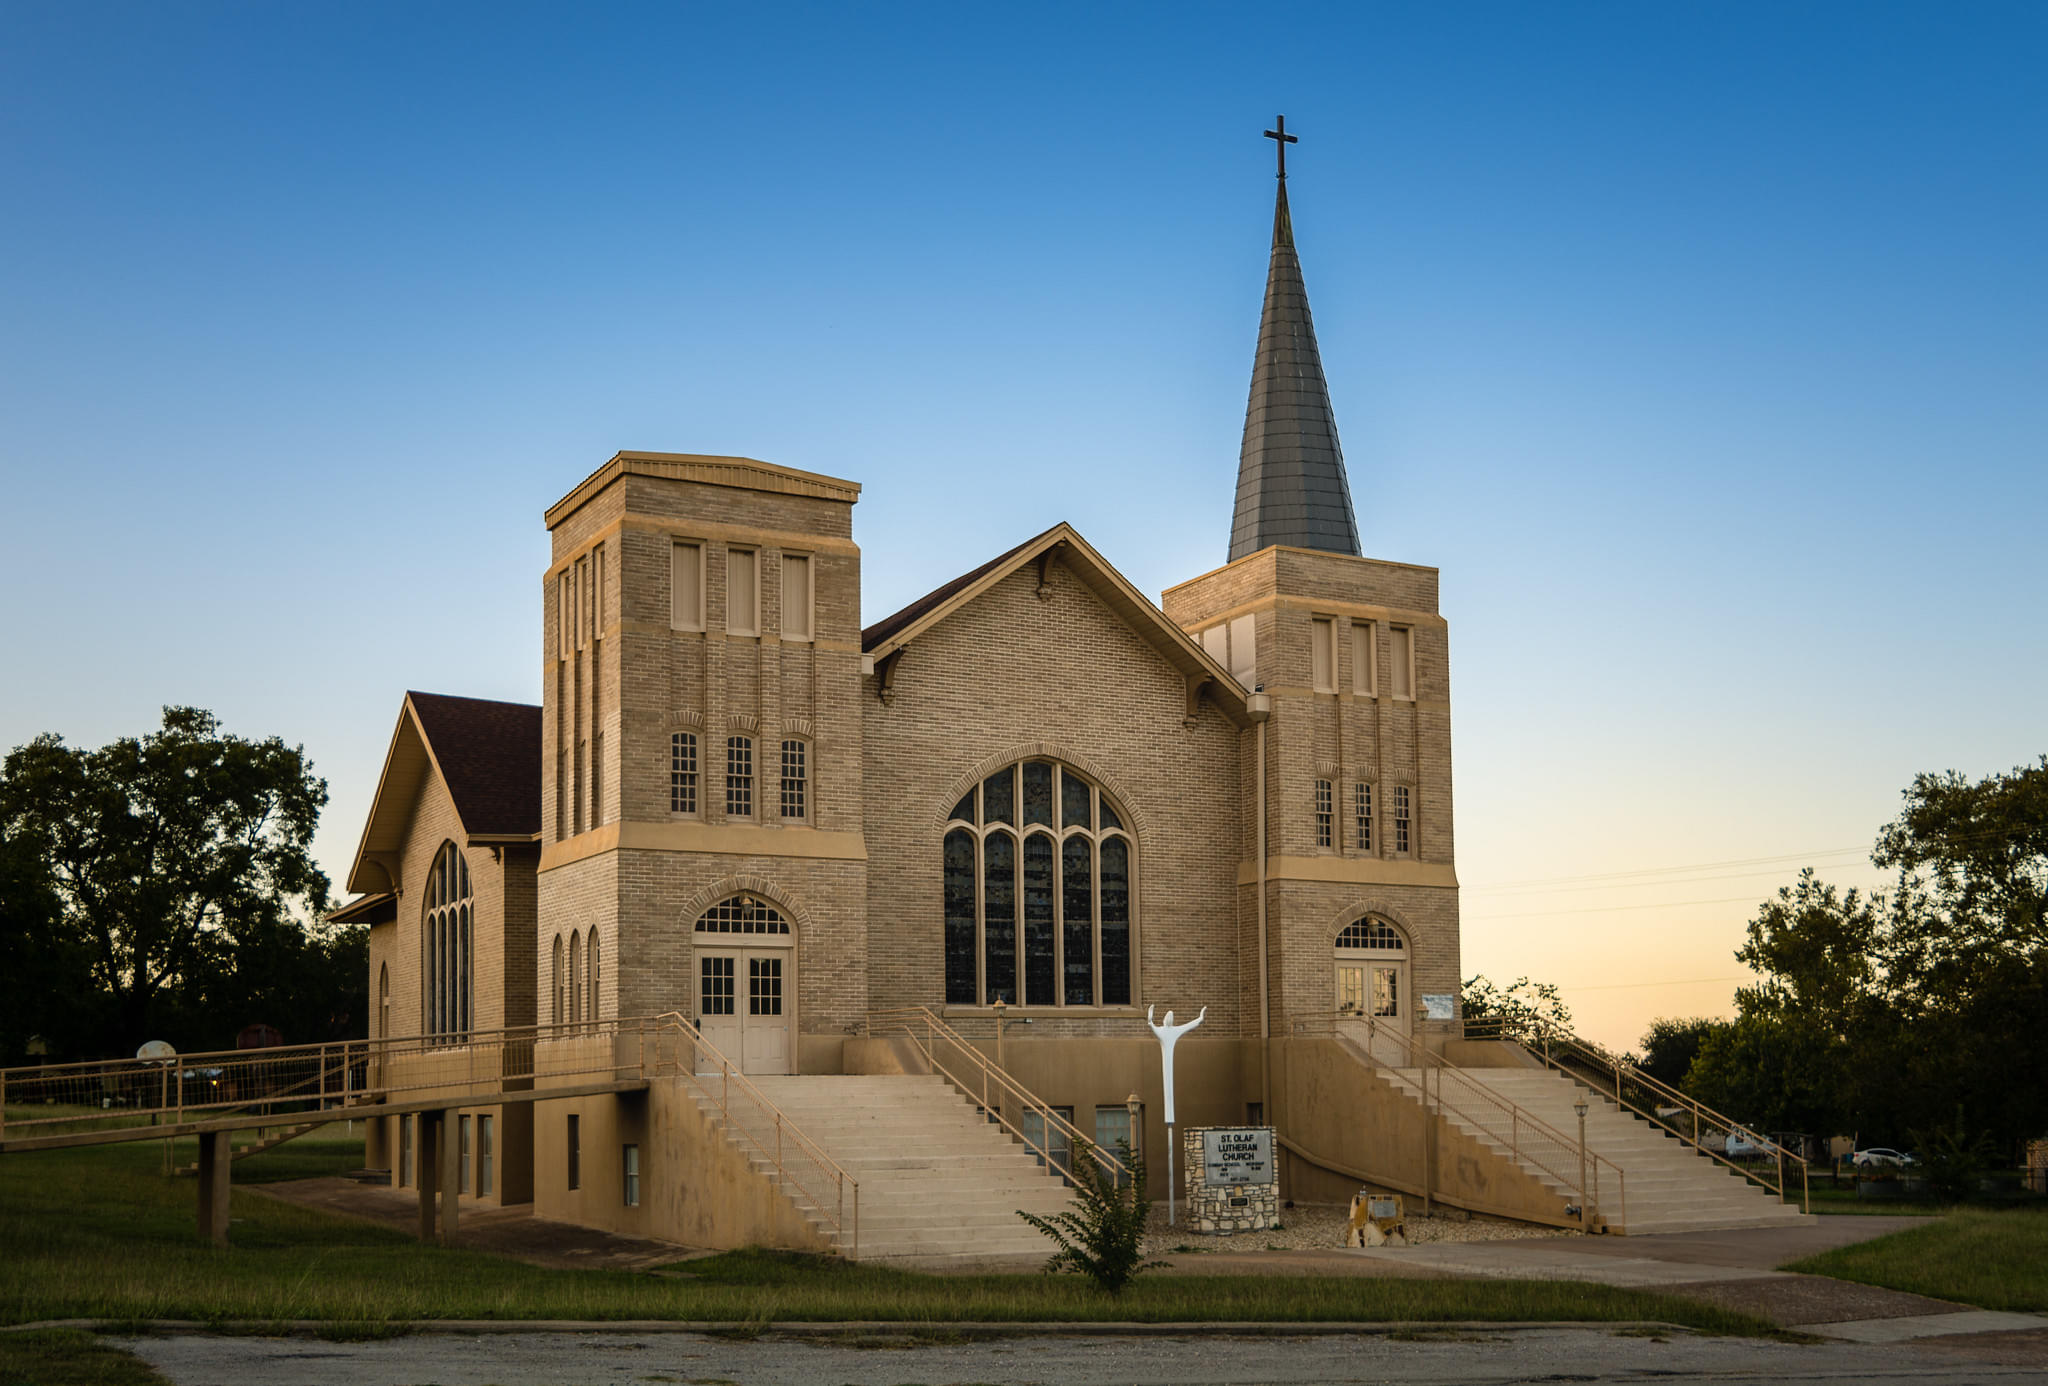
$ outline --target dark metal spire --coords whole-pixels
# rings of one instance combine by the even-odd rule
[[[1265,133],[1277,141],[1280,158],[1271,259],[1244,432],[1229,554],[1231,561],[1276,544],[1360,555],[1359,539],[1334,418],[1293,238],[1285,178],[1285,147],[1297,138],[1286,133],[1283,116],[1276,130]]]

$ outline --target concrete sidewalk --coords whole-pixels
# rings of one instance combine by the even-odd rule
[[[1926,1218],[1898,1216],[1832,1216],[1811,1225],[1632,1237],[1551,1238],[1472,1244],[1346,1251],[1331,1254],[1463,1277],[1582,1281],[1675,1294],[1759,1315],[1785,1328],[1848,1341],[1874,1344],[1991,1334],[2032,1361],[2048,1366],[2048,1316],[1996,1312],[1846,1281],[1780,1271],[1776,1267],[1831,1249],[1925,1224]]]

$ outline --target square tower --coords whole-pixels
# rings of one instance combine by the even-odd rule
[[[620,452],[546,513],[553,549],[545,583],[542,851],[539,878],[540,1021],[544,1024],[678,1012],[700,1019],[705,1037],[750,1071],[780,1073],[836,1068],[840,1036],[866,1011],[859,556],[850,531],[857,484],[744,458]]]
[[[1438,612],[1438,570],[1275,544],[1164,592],[1163,609],[1241,683],[1271,700],[1265,743],[1265,871],[1271,1027],[1276,1038],[1333,1014],[1395,1032],[1382,1061],[1401,1063],[1401,1040],[1437,1047],[1455,1032],[1449,1011],[1432,1021],[1425,997],[1453,1007],[1460,985],[1459,926],[1453,831],[1447,625]],[[1257,913],[1258,845],[1248,841],[1239,884],[1249,893],[1247,919]]]

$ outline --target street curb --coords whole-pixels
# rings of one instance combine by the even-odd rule
[[[1041,1336],[1243,1337],[1381,1336],[1396,1333],[1525,1332],[1543,1330],[1610,1330],[1697,1336],[1701,1331],[1655,1320],[1517,1321],[1434,1320],[1293,1322],[1237,1321],[1167,1322],[1091,1321],[774,1321],[770,1322],[650,1320],[437,1320],[374,1322],[322,1320],[224,1320],[220,1321],[64,1319],[0,1326],[0,1332],[72,1329],[114,1336],[194,1335],[298,1337],[362,1328],[368,1331],[360,1341],[374,1341],[376,1334],[516,1335],[546,1333],[605,1334],[688,1334],[830,1338],[848,1336],[913,1336],[941,1334],[973,1338]]]

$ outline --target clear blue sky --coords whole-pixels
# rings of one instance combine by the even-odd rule
[[[1452,635],[1466,970],[1561,981],[1596,1036],[1627,1041],[1652,1014],[1725,1009],[1751,903],[1804,859],[1845,880],[1915,770],[1998,771],[2048,750],[2048,563],[2040,536],[2048,489],[2048,5],[2026,4],[1450,4],[1207,7],[2,3],[0,31],[0,450],[12,599],[0,605],[0,743],[52,729],[85,744],[148,728],[167,701],[213,707],[235,730],[303,741],[334,789],[320,852],[337,878],[349,859],[404,688],[538,700],[542,509],[618,448],[737,453],[860,479],[868,619],[1064,517],[1151,592],[1222,562],[1270,221],[1272,115],[1303,135],[1289,165],[1298,236],[1369,555],[1439,565]],[[1594,883],[1583,876],[1770,857],[1786,861]]]

